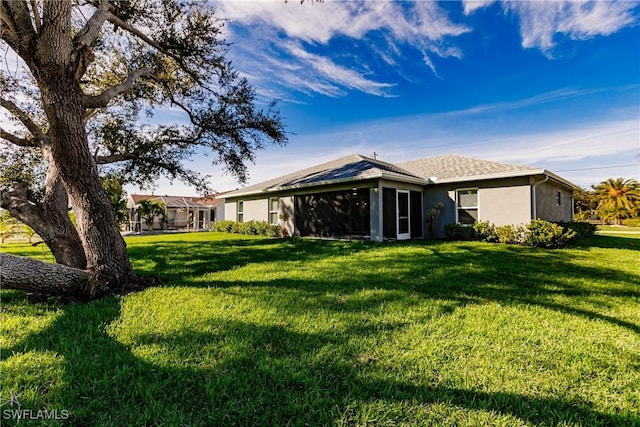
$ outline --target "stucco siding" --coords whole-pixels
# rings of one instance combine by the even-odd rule
[[[268,199],[259,199],[255,200],[244,200],[243,206],[244,206],[243,222],[254,221],[268,221]]]
[[[531,205],[530,186],[526,185],[518,186],[497,186],[493,187],[479,188],[478,194],[479,204],[479,213],[478,217],[479,221],[488,221],[496,225],[503,225],[512,224],[514,225],[528,223],[531,218]]]
[[[285,196],[279,198],[279,214],[278,223],[284,227],[287,231],[290,236],[293,236],[295,232],[295,211],[294,196]]]
[[[510,224],[520,224],[529,222],[531,217],[531,204],[530,187],[528,183],[528,178],[511,178],[509,179],[502,179],[433,185],[426,187],[424,209],[425,214],[439,202],[444,205],[439,216],[436,237],[444,237],[444,224],[457,222],[456,204],[456,190],[478,188],[478,221],[489,221],[497,225]]]
[[[549,221],[571,221],[573,218],[573,202],[572,191],[569,190],[552,182],[546,182],[539,185],[535,188],[536,210],[535,217]]]
[[[237,206],[235,201],[231,202],[226,202],[224,206],[224,217],[226,220],[230,220],[234,221],[236,220]]]

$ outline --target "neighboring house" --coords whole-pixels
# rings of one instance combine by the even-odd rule
[[[469,225],[476,221],[489,221],[497,225],[528,223],[531,219],[538,218],[554,221],[570,221],[573,217],[573,184],[544,169],[481,160],[455,155],[446,155],[393,164],[359,155],[352,155],[224,194],[225,196],[225,218],[239,221],[260,220],[284,226],[292,236],[361,237],[373,240],[421,238],[425,237],[427,212],[440,202],[444,205],[439,217],[436,237],[444,237],[444,224],[456,222]]]
[[[210,230],[212,222],[224,219],[224,199],[219,197],[220,193],[211,196],[203,197],[164,196],[150,195],[130,195],[127,202],[129,220],[127,226],[127,230],[134,231],[147,231],[147,226],[138,211],[142,200],[154,200],[163,204],[165,212],[165,222],[161,223],[161,218],[157,217],[154,222],[153,229],[161,229],[191,231],[199,231]]]

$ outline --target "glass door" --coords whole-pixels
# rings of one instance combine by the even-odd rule
[[[397,190],[397,228],[398,232],[397,237],[398,240],[405,240],[410,238],[410,226],[409,191],[405,191]]]

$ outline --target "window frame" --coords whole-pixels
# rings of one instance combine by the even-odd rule
[[[277,225],[279,223],[278,219],[280,202],[279,197],[269,197],[268,200],[268,222],[273,225]],[[276,208],[274,211],[272,208],[272,202],[275,201],[276,203]],[[272,218],[273,216],[273,220],[272,222]]]
[[[556,206],[562,206],[562,195],[561,191],[556,191]]]
[[[244,200],[240,200],[236,202],[236,219],[238,223],[242,223],[244,219]]]
[[[469,187],[465,188],[461,188],[455,189],[455,204],[456,208],[455,211],[456,223],[457,223],[465,227],[471,227],[476,222],[480,221],[480,193],[478,187]],[[469,192],[473,190],[476,194],[476,206],[460,206],[460,192]],[[476,218],[473,223],[461,223],[460,220],[459,210],[476,210]]]

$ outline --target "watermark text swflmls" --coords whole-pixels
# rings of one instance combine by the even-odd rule
[[[70,418],[71,412],[67,410],[47,409],[36,410],[30,409],[23,409],[18,398],[22,395],[12,393],[9,399],[0,399],[0,420],[13,420],[17,422],[24,420],[38,420],[42,421],[59,420],[66,420]]]

